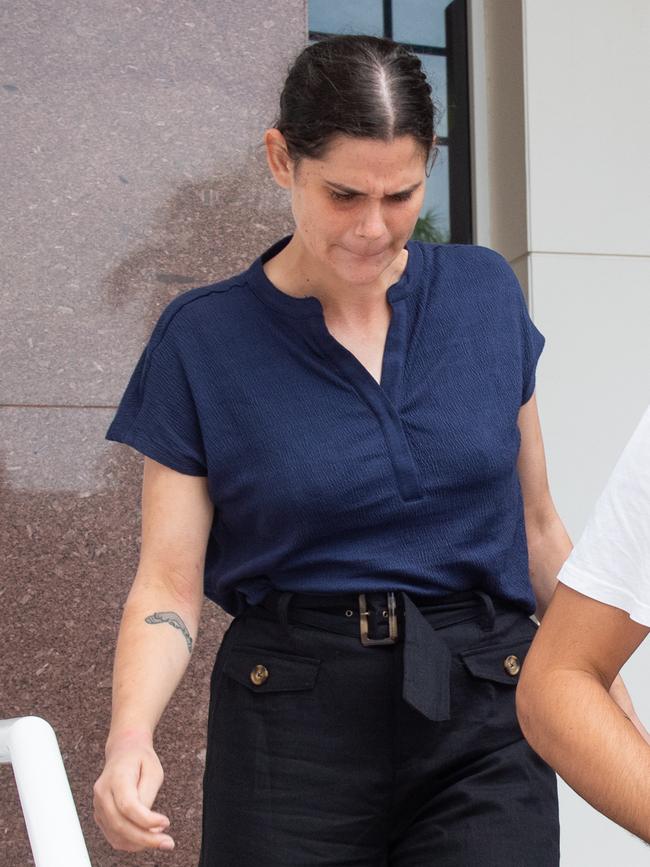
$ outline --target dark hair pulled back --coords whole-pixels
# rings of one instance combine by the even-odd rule
[[[344,35],[326,38],[310,45],[299,54],[290,69],[280,97],[280,115],[274,125],[285,137],[290,158],[297,164],[301,158],[321,159],[333,138],[339,134],[389,141],[399,136],[412,135],[421,147],[426,160],[430,158],[433,145],[435,111],[431,96],[431,89],[417,55],[405,47],[387,39],[369,36]]]

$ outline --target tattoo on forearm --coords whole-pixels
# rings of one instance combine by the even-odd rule
[[[174,612],[157,612],[146,617],[144,621],[150,624],[168,623],[175,628],[181,631],[186,642],[190,654],[192,653],[193,641],[188,629],[179,615]]]

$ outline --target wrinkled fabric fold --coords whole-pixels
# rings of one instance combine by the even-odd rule
[[[406,593],[402,593],[404,634],[402,697],[410,706],[432,721],[444,721],[450,719],[450,683],[451,653],[446,643],[437,633]]]

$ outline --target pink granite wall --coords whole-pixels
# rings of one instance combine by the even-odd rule
[[[36,713],[50,721],[57,733],[94,867],[167,864],[188,867],[197,861],[209,670],[227,619],[214,605],[206,604],[198,648],[185,679],[159,727],[158,746],[167,775],[158,805],[170,814],[177,852],[131,855],[111,852],[92,821],[92,785],[100,770],[109,717],[112,653],[122,605],[137,562],[141,459],[124,446],[105,443],[103,436],[129,374],[161,309],[176,293],[238,271],[291,226],[288,203],[269,179],[259,145],[264,128],[272,121],[279,87],[290,58],[306,42],[306,0],[199,0],[83,3],[79,0],[27,0],[4,9],[1,90],[3,132],[2,249],[3,268],[0,353],[0,425],[2,662],[0,666],[0,719]],[[33,863],[9,765],[0,766],[0,864],[11,867]]]

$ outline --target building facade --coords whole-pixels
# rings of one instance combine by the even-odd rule
[[[279,89],[291,57],[310,39],[330,30],[324,4],[299,0],[187,2],[163,8],[149,0],[136,5],[117,0],[95,5],[67,2],[14,4],[4,15],[3,123],[5,136],[0,402],[3,568],[0,579],[4,634],[0,717],[41,714],[56,728],[92,859],[98,867],[124,865],[127,857],[111,851],[92,822],[92,784],[100,770],[109,718],[112,655],[121,610],[137,563],[141,459],[127,449],[102,439],[127,378],[160,311],[175,294],[241,270],[292,225],[288,201],[269,178],[260,144],[263,131],[273,122]],[[554,499],[574,539],[649,398],[650,236],[648,229],[650,8],[645,0],[468,0],[462,4],[420,0],[363,0],[354,30],[392,27],[392,37],[420,47],[442,105],[440,161],[426,200],[452,241],[491,245],[505,255],[519,276],[536,323],[548,340],[538,370],[537,390]],[[167,774],[159,803],[171,818],[178,849],[164,861],[184,867],[197,861],[209,672],[228,617],[206,602],[198,646],[185,679],[160,725],[157,745]],[[646,864],[646,848],[562,787],[563,865]],[[1,767],[2,862],[9,867],[29,863],[29,847],[9,769]],[[643,647],[623,672],[641,716],[649,721],[648,651]],[[412,24],[424,15],[431,32],[416,43]],[[153,866],[158,855],[129,856],[128,863]],[[455,53],[452,88],[448,81],[452,40]],[[455,129],[456,157],[448,155]]]

